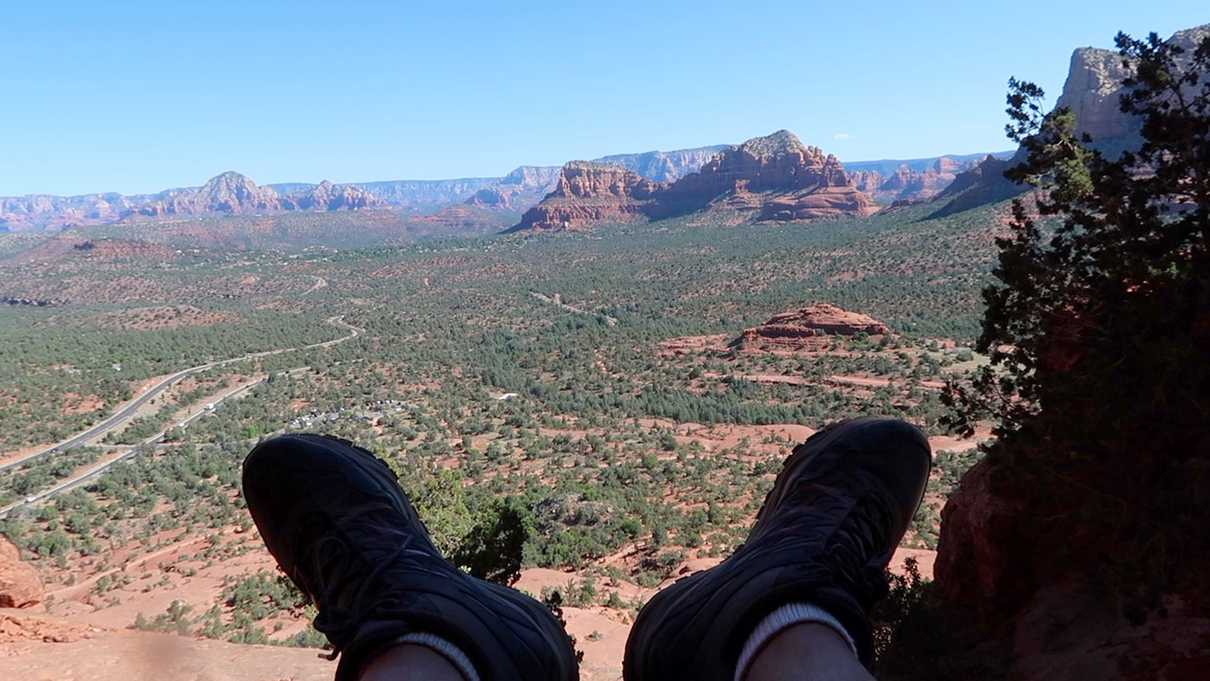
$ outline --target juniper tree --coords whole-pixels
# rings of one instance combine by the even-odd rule
[[[1077,136],[1073,112],[1064,108],[1042,114],[1043,91],[1032,83],[1010,80],[1008,136],[1021,144],[1027,158],[1005,174],[1038,190],[1014,202],[1009,235],[997,240],[999,259],[994,283],[985,289],[986,313],[977,347],[992,359],[970,387],[951,386],[946,393],[952,424],[969,433],[976,419],[993,416],[999,438],[987,455],[1002,491],[1023,502],[1020,532],[1036,541],[1034,553],[1050,563],[1046,573],[1087,574],[1125,598],[1126,613],[1138,615],[1157,604],[1160,593],[1206,594],[1210,474],[1210,37],[1190,51],[1152,35],[1141,41],[1119,33],[1115,41],[1129,76],[1124,81],[1120,109],[1141,121],[1141,145],[1115,157],[1102,153],[1088,136]]]

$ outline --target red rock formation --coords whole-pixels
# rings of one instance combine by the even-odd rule
[[[828,303],[815,303],[798,309],[777,314],[762,325],[744,330],[733,345],[745,350],[774,350],[793,351],[814,349],[823,336],[847,336],[862,333],[873,335],[883,335],[891,333],[885,324],[867,315],[848,311]]]
[[[1012,160],[1000,160],[990,155],[973,167],[958,174],[948,186],[933,198],[946,203],[932,215],[939,217],[1013,197],[1023,192],[1024,188],[1005,177],[1004,172],[1016,163]]]
[[[517,226],[509,231],[530,230],[574,230],[604,222],[629,222],[647,217],[654,207],[652,198],[661,186],[619,166],[580,161],[575,161],[564,166],[555,189],[539,204],[526,212]]]
[[[242,214],[280,210],[282,206],[278,196],[271,188],[258,186],[248,178],[236,172],[227,171],[211,179],[199,189],[172,190],[159,200],[140,207],[137,212],[146,216],[189,215],[215,212]]]
[[[0,608],[23,608],[35,605],[41,601],[44,595],[44,587],[35,569],[31,566],[21,561],[19,550],[5,538],[0,535]]]
[[[355,210],[383,206],[385,202],[361,188],[353,185],[335,185],[325,180],[310,190],[290,195],[281,199],[281,208],[289,210],[312,210],[316,211]]]
[[[481,189],[465,201],[466,204],[479,207],[508,209],[512,207],[511,202],[511,195],[509,192],[495,188]]]
[[[841,164],[834,156],[825,154],[818,148],[804,146],[792,132],[782,130],[765,137],[754,138],[735,148],[724,151],[705,164],[697,173],[688,175],[675,183],[668,192],[673,197],[683,196],[706,197],[707,201],[724,194],[738,192],[788,191],[851,186]]]
[[[874,202],[851,183],[839,160],[817,148],[803,145],[793,133],[782,130],[765,137],[754,138],[735,148],[724,151],[702,167],[700,171],[686,176],[661,193],[659,200],[664,211],[672,214],[712,207],[722,207],[746,213],[756,220],[807,220],[853,215],[870,215],[878,209]]]
[[[848,176],[853,185],[862,192],[872,195],[877,191],[884,181],[883,175],[876,170],[863,170],[859,171],[849,171]]]
[[[882,203],[916,203],[928,200],[941,193],[954,182],[958,173],[963,170],[964,166],[951,157],[939,157],[931,167],[924,170],[914,170],[906,165],[900,165],[894,173],[885,177],[873,192],[875,199]]]
[[[577,162],[566,165],[555,190],[525,216],[513,231],[528,229],[577,229],[601,222],[627,222],[647,218],[656,219],[711,209],[735,211],[746,219],[775,221],[806,220],[853,215],[869,215],[878,209],[871,199],[852,185],[838,160],[816,148],[804,146],[792,133],[783,130],[723,151],[695,172],[669,184],[656,183],[616,166]]]
[[[1017,552],[1030,549],[1020,545],[1015,516],[1022,511],[1021,505],[997,493],[993,485],[993,470],[987,461],[980,461],[963,476],[958,490],[948,498],[941,514],[942,533],[934,573],[944,597],[951,602],[979,604],[974,613],[978,619],[996,611],[1006,603],[1027,594],[1032,576],[1011,560]]]

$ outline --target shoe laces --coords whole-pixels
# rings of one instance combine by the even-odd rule
[[[862,479],[830,480],[805,477],[796,481],[786,501],[804,506],[810,515],[818,518],[821,525],[834,523],[821,549],[824,560],[833,576],[851,586],[863,604],[869,605],[884,595],[888,588],[882,564],[891,529],[895,523],[891,513],[894,504],[880,482],[865,473],[858,473]],[[844,490],[861,489],[860,494],[852,495]],[[834,519],[837,512],[844,513],[838,523]]]
[[[309,567],[299,572],[310,579],[303,579],[308,594],[320,609],[315,621],[315,628],[326,635],[334,648],[328,659],[335,659],[356,634],[357,628],[376,612],[390,610],[396,595],[388,586],[384,574],[407,549],[413,538],[407,534],[400,534],[400,543],[385,555],[370,560],[335,526],[324,518],[316,523],[316,536],[307,540],[301,564]],[[352,515],[366,515],[377,509],[368,507],[352,510]]]

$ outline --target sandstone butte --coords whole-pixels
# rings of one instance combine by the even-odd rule
[[[838,335],[847,336],[863,333],[870,335],[884,335],[892,333],[885,324],[867,315],[849,311],[827,303],[815,303],[793,310],[777,314],[761,325],[744,330],[732,345],[743,350],[776,350],[789,351],[808,350],[816,347],[821,337]]]
[[[806,146],[793,134],[783,130],[722,151],[696,171],[673,182],[654,182],[616,165],[575,161],[564,166],[554,190],[540,203],[528,211],[510,231],[537,230],[557,231],[582,229],[604,222],[623,223],[683,215],[706,210],[728,211],[750,221],[787,221],[870,215],[878,210],[873,200],[851,183],[839,160],[817,148]]]

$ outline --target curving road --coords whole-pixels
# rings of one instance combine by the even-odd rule
[[[129,446],[125,451],[111,459],[95,465],[46,489],[18,500],[0,508],[0,518],[15,508],[37,502],[86,483],[95,478],[109,468],[140,453],[141,448],[155,444],[167,434],[168,428],[148,437],[134,445]],[[234,389],[214,399],[211,403],[217,405],[223,401],[243,395],[256,386],[266,381],[268,377],[264,377]],[[210,409],[202,409],[170,427],[185,427],[205,414],[210,413]]]
[[[166,377],[149,388],[141,395],[130,401],[99,423],[84,431],[43,450],[35,452],[0,465],[0,472],[29,462],[40,457],[74,448],[100,436],[132,419],[142,406],[187,376],[210,369],[240,362],[294,351],[333,347],[359,336],[364,331],[343,321],[343,317],[337,316],[325,320],[328,324],[344,329],[349,332],[346,336],[305,346],[263,351],[225,360],[221,360],[183,369]],[[244,393],[258,381],[221,398],[226,399]],[[160,433],[141,444],[148,444],[159,439],[164,433]],[[185,423],[191,422],[206,411],[188,418]],[[9,510],[10,506],[0,509],[0,515]],[[108,463],[105,467],[116,463],[117,459]]]

